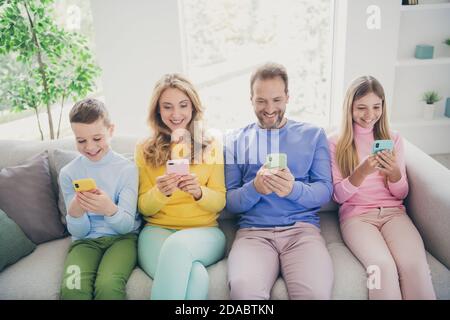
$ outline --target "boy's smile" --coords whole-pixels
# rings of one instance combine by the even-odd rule
[[[79,123],[70,123],[76,139],[77,150],[90,160],[96,162],[101,160],[106,155],[110,148],[110,142],[114,129],[113,125],[107,127],[101,118],[91,124]]]

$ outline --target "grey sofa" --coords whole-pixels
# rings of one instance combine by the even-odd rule
[[[424,240],[435,289],[438,299],[450,299],[450,171],[428,156],[412,144],[405,142],[408,175],[410,186],[410,192],[406,202],[408,211]],[[0,299],[58,299],[64,259],[71,242],[70,237],[39,244],[35,251],[2,271],[0,275]],[[332,299],[368,299],[365,269],[344,244],[338,226],[337,204],[330,202],[320,210],[321,229],[334,264],[335,279]],[[15,165],[44,150],[65,149],[74,150],[75,146],[71,139],[49,142],[21,141],[0,140],[0,168]],[[210,279],[209,299],[229,299],[229,290],[227,285],[226,258],[208,268]],[[137,266],[127,283],[127,295],[129,299],[149,299],[152,280]],[[227,253],[229,252],[236,230],[235,221],[229,213],[223,212],[219,218],[219,222],[227,237]],[[112,142],[113,149],[123,154],[132,155],[137,137],[115,137]],[[271,299],[289,299],[283,279],[279,278],[274,285],[271,295]],[[50,157],[50,165],[56,175],[54,160]]]

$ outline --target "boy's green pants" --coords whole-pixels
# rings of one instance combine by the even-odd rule
[[[126,284],[129,277],[136,265],[137,257],[137,250],[136,246],[137,234],[130,234],[114,236],[107,236],[94,239],[83,239],[73,242],[70,248],[65,262],[64,269],[63,279],[61,287],[61,299],[66,300],[72,299],[81,300],[100,299],[104,300],[109,299],[126,299]]]

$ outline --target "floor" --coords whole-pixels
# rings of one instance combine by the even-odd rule
[[[436,155],[431,155],[431,157],[432,157],[439,162],[449,169],[450,169],[450,154],[440,154]]]

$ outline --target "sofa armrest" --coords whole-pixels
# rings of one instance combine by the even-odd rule
[[[407,174],[409,185],[409,193],[405,203],[410,216],[422,237],[426,248],[432,255],[450,269],[450,171],[442,165],[409,142],[405,140],[405,154]]]

